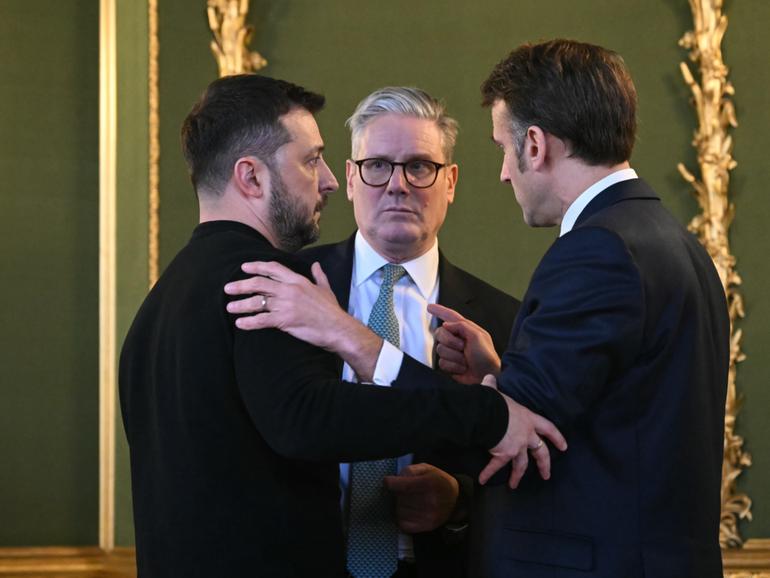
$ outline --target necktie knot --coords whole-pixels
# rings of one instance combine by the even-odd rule
[[[383,275],[382,287],[388,286],[392,291],[393,286],[407,273],[404,266],[387,263],[382,267]]]

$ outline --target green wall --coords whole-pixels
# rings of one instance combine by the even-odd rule
[[[149,112],[148,59],[149,55],[147,7],[143,1],[123,0],[118,2],[116,15],[117,29],[116,43],[117,53],[117,211],[118,215],[117,230],[117,343],[122,343],[139,305],[146,294],[149,283],[148,252],[149,138],[148,116]],[[133,544],[132,509],[128,447],[120,417],[117,418],[116,431],[115,539],[117,544]]]
[[[93,544],[97,542],[98,480],[98,2],[4,0],[0,6],[0,124],[0,214],[3,220],[0,266],[0,300],[3,304],[0,326],[0,546],[69,544]]]
[[[770,1],[729,2],[730,26],[735,28],[725,40],[724,58],[732,67],[731,79],[736,89],[735,99],[739,126],[734,132],[735,146],[734,155],[738,163],[732,185],[737,216],[732,229],[732,249],[737,258],[737,268],[743,279],[743,292],[746,308],[746,319],[738,324],[743,331],[743,349],[748,359],[739,365],[737,380],[746,404],[739,417],[737,429],[747,440],[746,446],[752,455],[753,465],[742,478],[739,487],[753,499],[754,522],[741,525],[746,536],[770,538],[770,386],[770,302],[764,293],[770,285],[767,232],[770,221],[770,198],[766,189],[770,181],[770,165],[767,160],[767,153],[770,149],[770,72],[769,68],[770,42],[767,32],[770,27]]]

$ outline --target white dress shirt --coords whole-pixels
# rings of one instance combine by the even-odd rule
[[[400,351],[386,341],[377,363],[374,380],[377,385],[389,386],[398,375],[403,357],[402,351],[428,366],[432,366],[434,341],[433,332],[437,325],[437,319],[427,312],[428,303],[436,303],[439,289],[438,268],[438,246],[437,241],[430,250],[415,259],[401,264],[407,272],[394,286],[393,297],[395,314],[399,322]],[[363,323],[367,323],[374,304],[378,297],[383,274],[380,270],[388,261],[375,251],[359,231],[356,235],[348,312]],[[414,559],[411,536],[399,534],[399,559]],[[344,503],[347,503],[350,471],[349,464],[340,464],[340,479]],[[355,373],[346,362],[343,367],[342,378],[347,381],[357,381]],[[412,454],[398,458],[398,472],[412,463]]]
[[[620,182],[638,178],[637,174],[632,168],[618,170],[612,173],[593,184],[576,198],[566,211],[561,223],[560,237],[572,230],[579,216],[591,200],[609,187]]]

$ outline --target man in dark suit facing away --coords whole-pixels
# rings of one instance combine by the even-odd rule
[[[729,323],[723,287],[711,260],[701,245],[662,205],[656,194],[629,166],[636,130],[636,91],[620,55],[600,47],[565,39],[520,47],[499,63],[483,86],[484,103],[492,107],[493,139],[504,154],[500,180],[511,185],[526,222],[532,226],[560,226],[560,234],[534,271],[501,363],[490,338],[474,323],[438,304],[428,308],[446,322],[436,332],[439,366],[462,382],[477,383],[486,374],[496,374],[500,390],[557,423],[570,441],[570,451],[554,459],[552,479],[544,483],[529,473],[514,492],[502,487],[476,501],[472,529],[478,548],[477,575],[488,578],[717,578],[723,575],[718,541],[724,410],[729,354]],[[325,316],[303,319],[291,307],[259,314],[244,325],[283,328],[304,339],[333,346],[339,312],[326,309]],[[299,277],[282,278],[274,266],[259,265],[251,271],[264,271],[285,282],[264,287],[280,303],[283,294],[303,294],[308,302],[323,291]]]
[[[564,440],[551,424],[491,389],[460,386],[404,355],[349,316],[338,328],[353,339],[336,343],[362,382],[394,383],[391,388],[341,382],[334,357],[277,330],[239,332],[227,311],[223,285],[242,276],[240,263],[255,259],[279,262],[307,276],[309,268],[290,253],[316,238],[321,207],[338,184],[322,157],[323,145],[313,114],[323,106],[323,97],[290,83],[251,74],[222,78],[212,83],[183,123],[183,147],[200,205],[200,221],[187,245],[175,257],[144,301],[126,337],[120,360],[120,394],[122,414],[130,450],[138,572],[141,577],[180,576],[347,577],[339,503],[338,462],[398,456],[410,451],[465,447],[492,448],[486,477],[512,459],[519,460],[542,434],[563,448]],[[329,291],[316,304],[316,310],[337,302]],[[549,455],[543,451],[538,462],[548,477]],[[399,357],[396,365],[379,361],[381,356]],[[383,575],[365,568],[358,576]]]
[[[516,492],[501,492],[483,505],[495,514],[479,516],[489,525],[479,530],[484,576],[541,578],[717,578],[722,576],[719,530],[724,411],[729,355],[729,324],[723,287],[707,251],[665,208],[649,185],[637,177],[629,164],[636,128],[636,91],[620,55],[600,47],[563,39],[517,48],[495,68],[482,87],[485,104],[492,107],[493,139],[503,152],[501,180],[511,186],[529,226],[560,226],[559,236],[535,269],[501,365],[492,344],[475,334],[475,328],[450,312],[439,313],[447,320],[438,339],[450,347],[442,347],[442,366],[468,381],[490,372],[497,375],[500,390],[558,424],[570,442],[570,452],[555,460],[552,479],[545,485],[528,474]]]

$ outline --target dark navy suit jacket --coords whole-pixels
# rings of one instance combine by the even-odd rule
[[[440,253],[439,260],[439,303],[454,310],[483,327],[490,333],[497,351],[500,355],[505,349],[519,305],[519,301],[455,266]],[[453,533],[441,529],[433,532],[414,535],[418,577],[426,578],[477,578],[477,571],[468,568],[468,532]],[[348,309],[354,254],[355,234],[343,242],[311,248],[302,252],[301,256],[309,262],[319,261],[342,308]],[[413,463],[427,462],[454,474],[460,483],[463,508],[471,509],[473,501],[480,495],[474,478],[489,459],[487,452],[471,451],[455,451],[416,452]],[[342,371],[342,360],[338,359],[338,368]]]
[[[474,526],[485,578],[719,578],[723,575],[718,541],[724,410],[729,354],[729,322],[723,289],[710,257],[699,243],[664,207],[649,186],[639,179],[614,184],[591,201],[572,230],[554,242],[535,271],[514,326],[499,382],[500,389],[522,404],[552,420],[566,436],[570,449],[553,460],[552,480],[542,481],[531,469],[513,493],[502,486],[477,503],[485,527]]]

